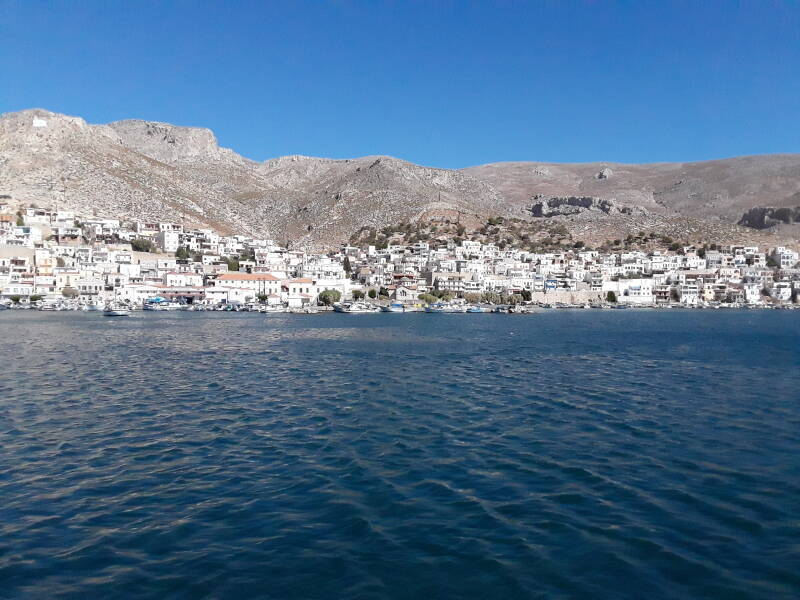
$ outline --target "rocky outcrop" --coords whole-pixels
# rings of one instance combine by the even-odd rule
[[[744,213],[737,224],[755,229],[767,229],[782,224],[800,223],[800,206],[792,208],[754,207]]]
[[[529,211],[532,216],[541,218],[580,214],[586,212],[603,213],[607,215],[615,214],[630,215],[636,211],[644,212],[640,209],[618,205],[615,201],[611,200],[592,197],[556,197],[544,198],[540,196],[533,196],[534,203],[529,206]]]

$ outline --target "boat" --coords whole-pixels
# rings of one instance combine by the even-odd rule
[[[162,297],[156,297],[146,300],[143,304],[143,310],[152,311],[174,311],[183,309],[184,305],[178,302],[168,300]]]
[[[447,312],[443,303],[433,303],[425,307],[425,313],[443,313]]]
[[[380,308],[382,312],[395,313],[400,313],[405,311],[405,308],[402,302],[394,302],[390,304]]]
[[[364,302],[353,302],[351,303],[343,303],[334,305],[334,311],[337,312],[352,314],[375,313],[380,311],[379,307],[370,303]]]
[[[467,306],[466,313],[487,313],[491,310],[487,307],[476,305]]]
[[[103,312],[103,315],[109,317],[121,317],[130,315],[130,311],[125,308],[112,305],[107,305]]]

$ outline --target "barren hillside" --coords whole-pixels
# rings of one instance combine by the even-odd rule
[[[188,225],[213,227],[223,232],[242,232],[315,245],[336,245],[364,226],[377,227],[447,215],[463,221],[493,215],[534,218],[528,209],[535,199],[574,196],[611,200],[619,207],[639,206],[642,210],[609,214],[594,210],[547,218],[561,220],[579,236],[600,237],[648,228],[694,228],[712,236],[718,227],[734,236],[756,235],[755,230],[734,225],[753,207],[783,208],[800,206],[800,155],[757,156],[696,163],[629,165],[606,163],[580,164],[500,163],[458,170],[428,168],[389,157],[366,157],[344,160],[289,156],[257,163],[219,146],[211,130],[132,120],[93,126],[78,118],[35,109],[0,116],[0,194],[10,195],[17,203],[73,209],[79,213],[110,217],[180,221]],[[760,223],[772,227],[783,212],[771,211],[768,219],[749,218],[744,224]]]

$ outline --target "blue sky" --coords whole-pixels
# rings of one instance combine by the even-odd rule
[[[341,158],[384,153],[431,166],[456,167],[506,160],[577,162],[604,160],[624,162],[688,161],[747,154],[800,152],[800,1],[572,2],[347,2],[45,2],[0,0],[0,113],[35,107],[81,116],[93,123],[138,118],[212,128],[222,144],[256,160],[293,153]]]

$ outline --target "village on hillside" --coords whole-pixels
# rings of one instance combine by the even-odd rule
[[[750,246],[697,247],[672,245],[671,249],[587,249],[580,244],[540,252],[455,237],[443,243],[419,240],[412,243],[348,245],[327,253],[315,253],[241,235],[222,236],[210,229],[190,229],[175,223],[125,222],[33,207],[14,210],[0,199],[0,304],[3,308],[86,309],[113,303],[132,308],[294,310],[359,301],[373,306],[392,305],[413,311],[432,306],[452,306],[699,307],[792,307],[797,305],[800,287],[800,255],[794,250],[783,246],[767,249]]]

